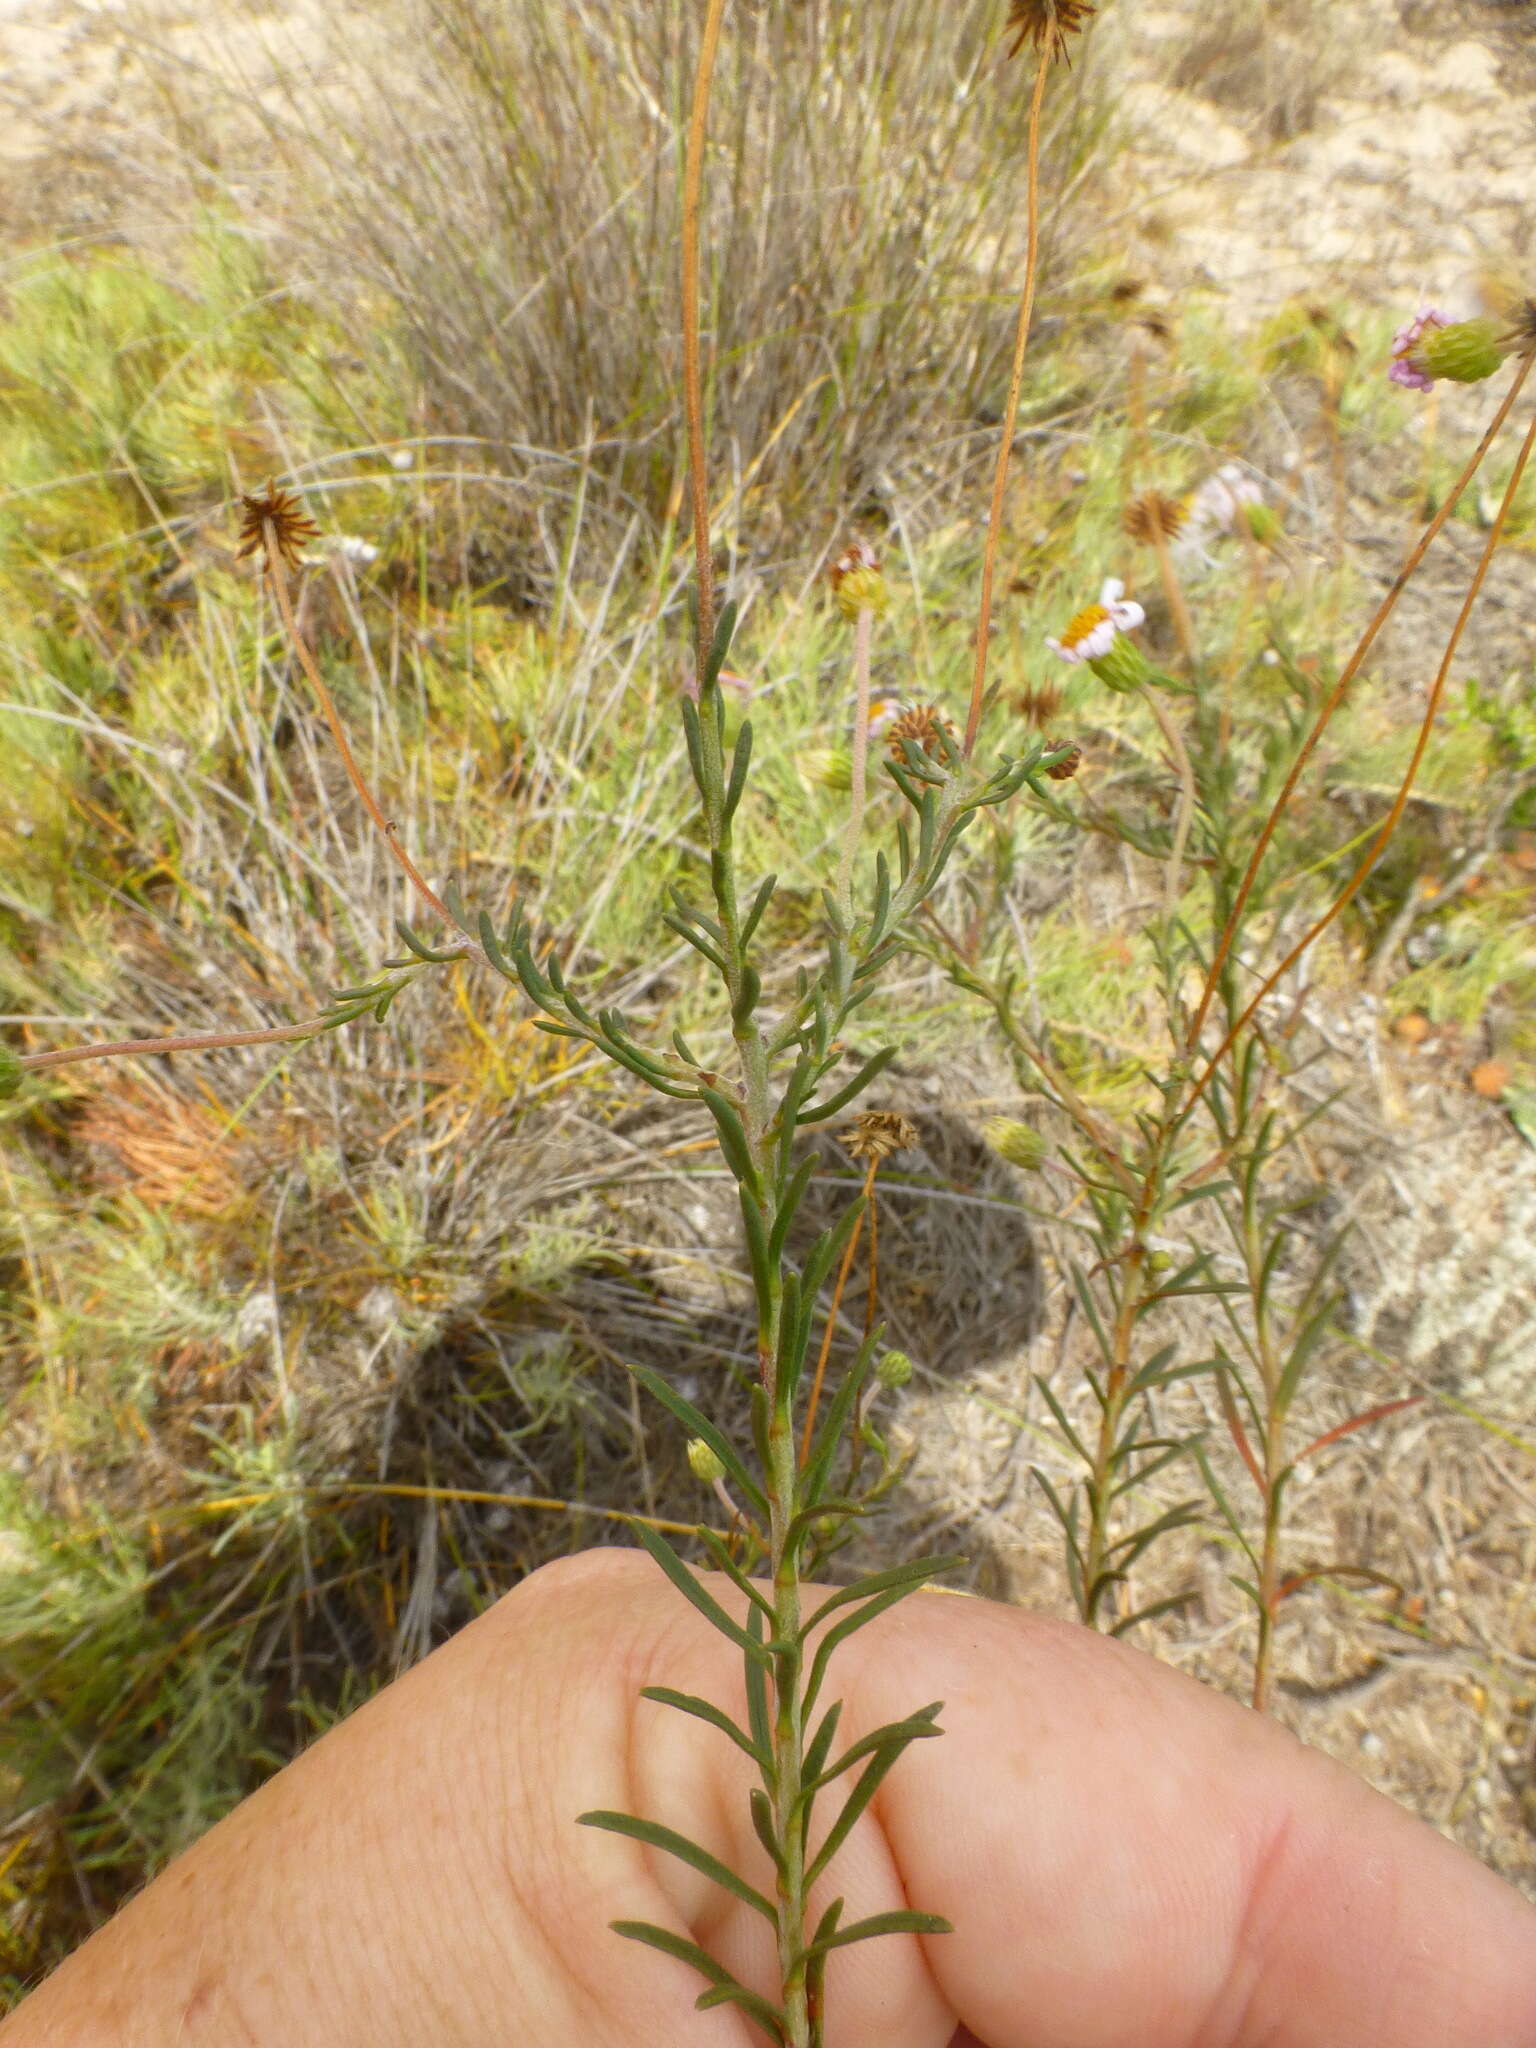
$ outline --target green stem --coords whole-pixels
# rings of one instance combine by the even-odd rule
[[[820,2023],[813,2030],[807,2002],[805,1840],[800,1811],[803,1782],[804,1739],[798,1539],[791,1545],[787,1532],[795,1510],[797,1467],[791,1401],[776,1398],[769,1437],[770,1540],[776,1639],[796,1647],[780,1652],[774,1663],[773,1786],[775,1829],[783,1860],[777,1883],[778,1943],[782,2004],[790,2048],[819,2048]]]

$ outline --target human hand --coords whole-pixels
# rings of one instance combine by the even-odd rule
[[[910,1903],[954,1922],[951,1936],[882,1938],[836,1953],[829,1978],[829,2040],[846,2048],[1536,2048],[1536,1912],[1474,1861],[1284,1731],[1134,1651],[1078,1628],[981,1601],[922,1593],[854,1636],[832,1668],[848,1737],[942,1697],[944,1736],[907,1752],[831,1868],[850,1920]],[[623,1808],[686,1830],[761,1884],[763,1859],[747,1815],[748,1762],[714,1731],[638,1696],[642,1684],[664,1682],[743,1712],[740,1665],[731,1652],[639,1554],[602,1550],[544,1569],[309,1751],[182,1857],[0,2027],[0,2048],[365,2048],[746,2048],[760,2038],[737,2013],[692,2009],[700,1982],[689,1968],[608,1931],[611,1918],[644,1918],[687,1932],[762,1991],[775,1989],[767,1926],[685,1866],[574,1822],[590,1807]]]

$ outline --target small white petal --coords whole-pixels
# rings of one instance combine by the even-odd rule
[[[1102,583],[1099,602],[1109,608],[1123,596],[1125,586],[1122,579],[1109,578]]]
[[[1046,637],[1045,645],[1060,658],[1070,663],[1077,663],[1087,658],[1081,646],[1068,646],[1056,638]]]
[[[1145,616],[1144,608],[1136,601],[1124,601],[1108,604],[1108,609],[1114,626],[1123,632],[1144,624]]]
[[[1078,644],[1079,658],[1086,660],[1093,660],[1107,653],[1113,644],[1117,630],[1115,620],[1111,617],[1099,621]]]

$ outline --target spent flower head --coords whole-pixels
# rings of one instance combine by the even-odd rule
[[[299,567],[301,549],[320,536],[320,528],[307,516],[297,495],[278,488],[269,480],[262,493],[241,496],[242,520],[235,558],[242,559],[261,551],[268,564],[275,553],[290,571]]]
[[[911,742],[933,759],[941,759],[944,753],[943,736],[953,737],[955,727],[934,704],[907,708],[887,727],[884,734],[891,757],[899,762],[904,758],[904,743]]]
[[[1127,502],[1122,513],[1122,527],[1129,538],[1145,545],[1154,545],[1159,539],[1168,540],[1175,538],[1185,525],[1189,517],[1188,507],[1182,502],[1156,490],[1150,490]]]
[[[841,1135],[840,1141],[852,1157],[880,1163],[897,1151],[912,1149],[919,1143],[920,1134],[915,1124],[898,1111],[865,1111],[855,1118],[849,1130]]]
[[[1012,0],[1006,32],[1015,38],[1008,56],[1015,58],[1028,43],[1038,51],[1050,50],[1052,55],[1065,57],[1068,38],[1081,32],[1096,11],[1096,0]]]

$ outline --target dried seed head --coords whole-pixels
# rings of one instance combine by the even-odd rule
[[[1065,781],[1075,776],[1082,762],[1082,749],[1074,743],[1062,759],[1047,767],[1046,772],[1049,779],[1057,781]]]
[[[236,558],[241,559],[260,551],[269,565],[274,552],[291,571],[298,566],[300,548],[319,537],[320,529],[308,518],[297,495],[278,489],[270,480],[262,493],[242,496],[242,519]]]
[[[918,1144],[920,1135],[916,1126],[901,1113],[890,1111],[865,1111],[858,1116],[849,1130],[842,1134],[840,1141],[852,1157],[877,1162],[882,1161],[896,1152],[914,1148]]]
[[[1130,538],[1145,545],[1155,545],[1158,539],[1168,541],[1176,537],[1188,520],[1188,510],[1182,503],[1158,491],[1150,490],[1127,502],[1122,514],[1123,529]]]
[[[1015,700],[1015,709],[1026,724],[1042,731],[1060,712],[1064,701],[1063,693],[1055,687],[1048,685],[1038,687],[1031,685],[1023,690]]]
[[[903,742],[912,742],[933,759],[942,758],[944,751],[942,734],[954,735],[954,726],[935,705],[907,708],[888,728],[885,735],[891,758],[899,762],[903,759]]]
[[[1068,37],[1080,33],[1097,10],[1093,0],[1012,0],[1006,32],[1015,38],[1008,55],[1013,58],[1029,43],[1038,51],[1065,56]]]
[[[1153,306],[1139,309],[1135,319],[1136,326],[1154,340],[1165,343],[1171,341],[1173,334],[1173,326],[1167,315]]]
[[[1145,280],[1132,276],[1126,276],[1117,281],[1110,289],[1109,296],[1111,302],[1120,305],[1132,304],[1139,300],[1146,289]]]

